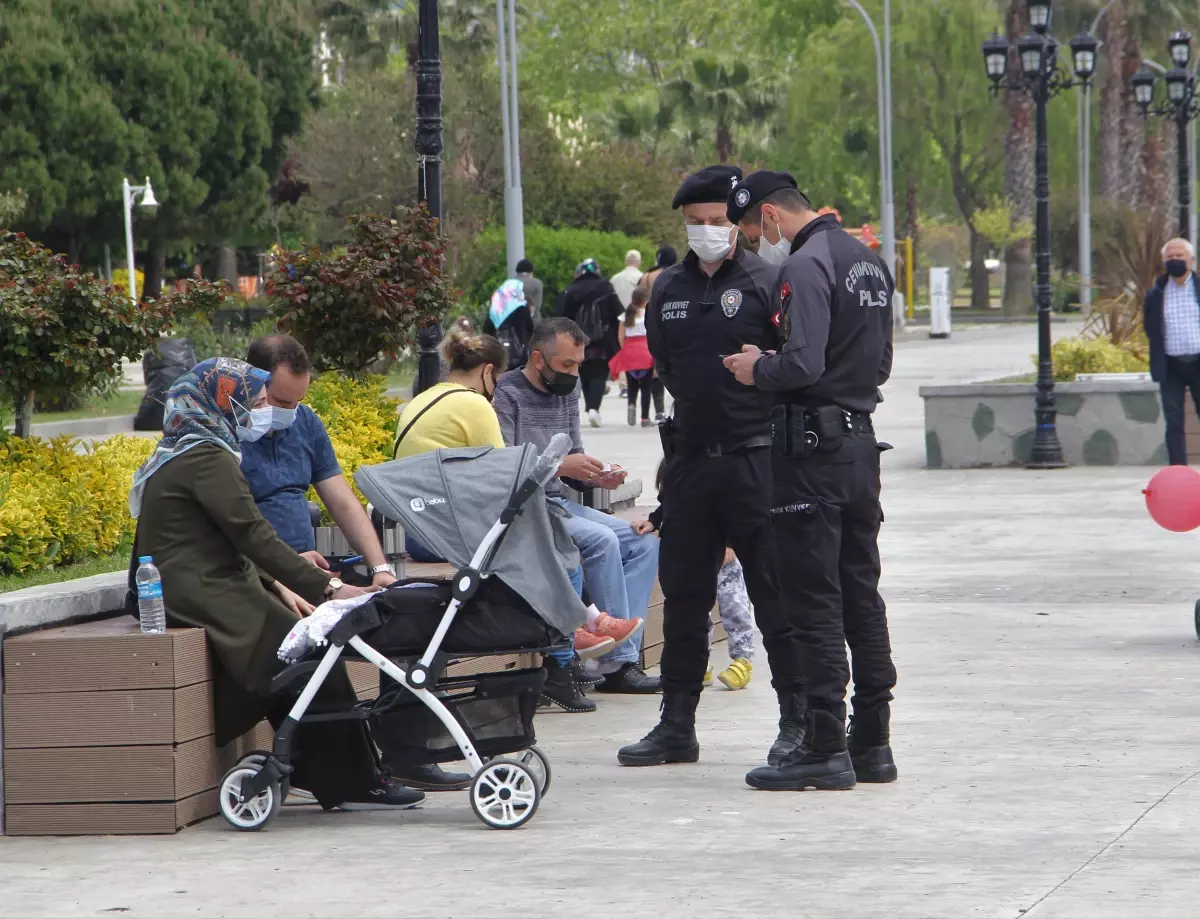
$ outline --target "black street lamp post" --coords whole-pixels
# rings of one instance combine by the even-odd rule
[[[418,17],[418,58],[416,66],[416,129],[415,148],[418,155],[418,202],[426,204],[432,216],[440,221],[442,216],[441,197],[441,155],[444,149],[441,110],[441,64],[437,0],[419,0]],[[440,374],[440,365],[437,348],[442,332],[440,324],[432,323],[420,329],[418,336],[419,352],[417,374],[413,386],[413,396],[435,385]]]
[[[993,95],[1005,89],[1027,93],[1034,102],[1036,115],[1035,192],[1036,299],[1038,323],[1038,367],[1035,403],[1035,435],[1027,467],[1038,469],[1061,468],[1066,465],[1056,427],[1056,412],[1051,345],[1051,322],[1049,183],[1048,137],[1046,107],[1050,98],[1077,83],[1058,62],[1059,43],[1048,33],[1053,0],[1030,0],[1029,12],[1032,31],[1015,42],[1019,66],[1017,74],[1009,74],[1009,55],[1014,45],[995,33],[982,44],[987,75],[991,79]],[[1069,41],[1074,73],[1081,85],[1094,75],[1097,40],[1085,31]]]
[[[1189,32],[1179,31],[1170,36],[1168,46],[1174,66],[1164,76],[1167,92],[1167,99],[1159,105],[1154,104],[1156,77],[1153,71],[1142,69],[1131,78],[1134,97],[1144,117],[1151,115],[1170,118],[1175,122],[1177,134],[1177,189],[1179,237],[1189,238],[1190,208],[1190,182],[1187,129],[1189,124],[1200,112],[1196,94],[1196,75],[1188,69],[1192,36]]]

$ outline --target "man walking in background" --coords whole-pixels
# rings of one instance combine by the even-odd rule
[[[516,278],[524,284],[524,293],[529,311],[535,320],[541,316],[544,289],[542,281],[534,276],[534,265],[528,258],[523,258],[516,264]]]
[[[623,309],[629,308],[633,291],[637,286],[643,275],[640,267],[642,259],[639,250],[629,250],[625,256],[625,267],[611,278],[610,282],[619,299]]]
[[[1195,408],[1200,413],[1200,282],[1194,272],[1194,248],[1187,239],[1177,238],[1167,242],[1162,251],[1165,273],[1147,293],[1143,307],[1143,324],[1149,342],[1151,378],[1160,385],[1168,464],[1173,465],[1188,465],[1185,431],[1185,396],[1190,391]]]
[[[574,279],[565,291],[559,315],[574,322],[588,339],[584,359],[578,371],[590,426],[597,428],[601,426],[600,408],[609,375],[609,361],[619,350],[618,329],[623,309],[611,283],[603,277],[596,261],[589,257],[577,266]]]

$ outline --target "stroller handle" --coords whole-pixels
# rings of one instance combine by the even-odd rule
[[[513,521],[523,505],[556,474],[563,460],[572,447],[572,440],[567,433],[556,433],[537,460],[533,469],[514,491],[507,506],[499,521],[506,526]]]

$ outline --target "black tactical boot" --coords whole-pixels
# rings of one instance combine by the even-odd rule
[[[664,686],[660,722],[641,741],[621,748],[617,755],[618,761],[624,766],[649,766],[670,763],[695,763],[699,757],[699,746],[695,731],[695,713],[700,694],[700,687],[694,689]]]
[[[801,791],[809,789],[826,790],[840,790],[853,788],[856,781],[852,761],[847,749],[844,724],[838,717],[825,710],[809,710],[804,741],[799,750],[779,766],[765,766],[752,770],[746,777],[747,784],[756,789]]]
[[[780,765],[796,753],[804,739],[806,707],[806,696],[802,690],[788,689],[776,689],[780,711],[778,736],[768,752],[767,763],[772,766]]]
[[[879,707],[857,711],[851,716],[848,743],[848,749],[858,781],[864,783],[888,783],[897,781],[898,773],[890,746],[890,707],[885,703]]]

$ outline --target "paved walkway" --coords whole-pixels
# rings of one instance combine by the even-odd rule
[[[292,806],[262,835],[238,835],[214,820],[171,838],[0,840],[0,915],[90,916],[120,910],[136,916],[331,916],[762,917],[1078,917],[1185,917],[1200,914],[1194,835],[1200,819],[1200,739],[1194,697],[1199,651],[1190,620],[1200,578],[1176,561],[1193,556],[1194,537],[1165,534],[1147,520],[1139,492],[1148,470],[925,472],[918,386],[1023,372],[1035,345],[1032,327],[992,327],[936,342],[915,335],[897,347],[896,368],[877,426],[898,449],[886,455],[885,588],[901,680],[893,723],[900,782],[843,793],[769,794],[745,788],[742,773],[759,763],[774,733],[773,700],[764,663],[747,692],[707,691],[700,708],[702,760],[698,765],[636,770],[617,767],[614,750],[645,732],[658,714],[655,699],[602,698],[597,715],[539,717],[539,734],[557,769],[545,806],[528,828],[506,835],[481,828],[463,795],[437,795],[418,811],[324,814]],[[585,435],[592,452],[648,478],[657,460],[654,432],[627,429],[615,397],[605,407],[606,427]]]

